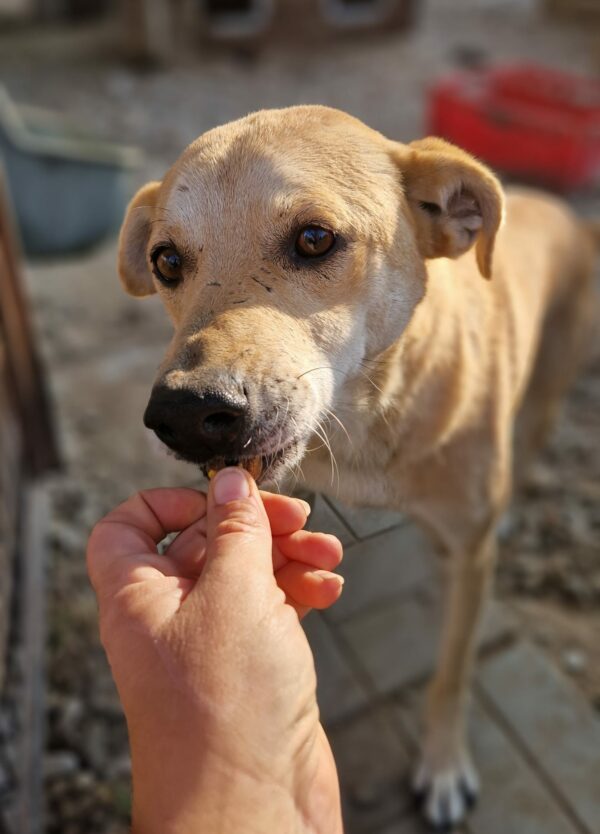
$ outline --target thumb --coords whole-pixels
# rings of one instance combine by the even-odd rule
[[[246,470],[236,467],[231,467],[220,470],[210,483],[207,506],[207,551],[205,571],[209,571],[218,564],[227,571],[229,561],[236,573],[247,568],[269,572],[272,576],[272,536],[269,521],[255,482]]]

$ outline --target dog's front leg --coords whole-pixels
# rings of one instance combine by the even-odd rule
[[[429,822],[444,830],[460,821],[477,796],[479,783],[465,740],[465,719],[471,670],[475,653],[477,628],[491,582],[496,548],[494,533],[488,533],[471,550],[449,555],[448,572],[442,634],[437,669],[428,691],[425,714],[425,732],[421,761],[414,778],[414,789],[423,802],[424,813]]]

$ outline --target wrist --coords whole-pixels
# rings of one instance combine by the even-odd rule
[[[171,769],[166,766],[162,771],[162,778],[150,777],[148,767],[133,767],[133,791],[132,834],[207,834],[262,834],[266,831],[276,831],[280,834],[312,834],[298,809],[298,805],[289,790],[276,782],[266,781],[212,759],[194,763],[185,773],[183,768],[178,769],[178,778],[174,779]]]

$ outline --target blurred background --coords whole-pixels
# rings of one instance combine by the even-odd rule
[[[259,109],[317,102],[346,110],[389,136],[405,142],[434,131],[463,145],[494,165],[505,178],[535,182],[563,193],[582,215],[600,217],[600,0],[214,0],[0,0],[0,444],[0,833],[123,834],[128,830],[130,766],[124,722],[98,637],[95,600],[86,577],[84,553],[89,528],[114,505],[141,487],[199,484],[197,471],[151,450],[140,418],[171,331],[155,297],[139,302],[122,294],[115,271],[116,235],[128,197],[142,182],[161,177],[187,144],[207,129]],[[519,637],[525,636],[566,679],[597,738],[600,707],[600,346],[595,343],[547,450],[536,463],[503,528],[496,594]],[[402,790],[403,764],[384,773],[373,790],[347,744],[338,744],[349,832],[406,831],[373,812]],[[367,527],[353,529],[343,508],[322,501],[316,520],[364,549],[374,535],[399,523],[397,519],[366,514]],[[532,825],[522,831],[593,831],[589,815],[572,828]],[[342,716],[332,715],[331,726],[345,727],[365,704]]]

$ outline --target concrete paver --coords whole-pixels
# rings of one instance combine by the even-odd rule
[[[314,501],[308,523],[307,528],[313,530],[332,534],[336,535],[344,547],[348,547],[356,542],[356,538],[348,527],[331,507],[323,496],[319,495],[314,497]]]
[[[330,628],[318,612],[312,612],[302,622],[314,656],[318,682],[317,695],[322,721],[328,724],[333,724],[354,713],[368,703],[369,695],[334,639]]]
[[[376,508],[351,508],[347,507],[335,499],[329,498],[329,502],[344,520],[349,527],[359,539],[363,539],[406,522],[406,517],[397,512],[389,510]]]
[[[432,666],[435,650],[434,631],[431,626],[431,613],[418,599],[408,598],[389,602],[375,611],[351,619],[340,626],[341,634],[379,693],[389,693],[426,676]]]
[[[401,525],[347,549],[339,571],[345,578],[346,582],[342,596],[338,603],[327,612],[327,618],[334,622],[340,622],[361,612],[371,605],[379,605],[391,598],[406,594],[419,585],[431,579],[435,574],[435,557],[427,539],[415,524]]]
[[[551,834],[576,834],[579,830],[573,824],[557,799],[549,793],[546,785],[534,766],[515,748],[511,736],[480,701],[475,692],[469,713],[469,737],[474,760],[481,778],[482,790],[478,803],[470,813],[465,828],[471,834]],[[410,738],[413,749],[417,751],[421,723],[419,718],[423,701],[423,691],[413,691],[397,705],[395,715],[406,735]]]
[[[486,696],[514,735],[515,743],[522,747],[536,764],[583,830],[592,834],[600,831],[600,723],[587,702],[555,666],[537,649],[528,643],[520,643],[509,651],[502,653],[481,666],[478,676]]]
[[[577,830],[554,798],[548,795],[547,788],[536,773],[520,755],[513,745],[509,736],[488,716],[480,705],[473,704],[470,738],[472,750],[482,783],[482,793],[479,802],[469,817],[469,829],[475,834],[505,834],[512,831],[522,834],[576,834]]]
[[[356,524],[356,514],[335,503],[335,513],[327,501],[319,499],[313,517],[322,529],[339,530],[346,539],[346,556],[340,570],[346,579],[342,600],[331,611],[309,617],[305,626],[315,653],[322,715],[336,757],[342,789],[346,834],[422,834],[426,830],[411,805],[407,782],[417,747],[422,684],[433,670],[441,621],[441,585],[432,548],[416,526],[397,517],[395,526],[386,529],[386,515]],[[480,660],[474,688],[470,725],[471,744],[483,785],[481,800],[461,830],[469,834],[596,834],[600,827],[600,724],[589,706],[557,669],[532,644],[514,643],[515,621],[506,606],[492,599],[481,627]],[[369,537],[356,542],[348,528],[358,535]]]
[[[408,597],[385,602],[375,610],[353,618],[341,624],[340,631],[362,667],[371,678],[377,691],[381,693],[388,693],[427,677],[432,671],[437,650],[441,625],[441,607],[437,600],[439,596],[433,588],[420,586]],[[480,642],[481,649],[485,649],[501,642],[510,636],[513,626],[511,616],[497,603],[492,601],[488,607],[482,628]]]
[[[394,729],[393,721],[384,710],[375,708],[340,728],[328,733],[336,761],[342,764],[339,770],[344,809],[345,834],[372,834],[381,827],[409,812],[411,800],[406,788],[411,763],[405,747]]]

